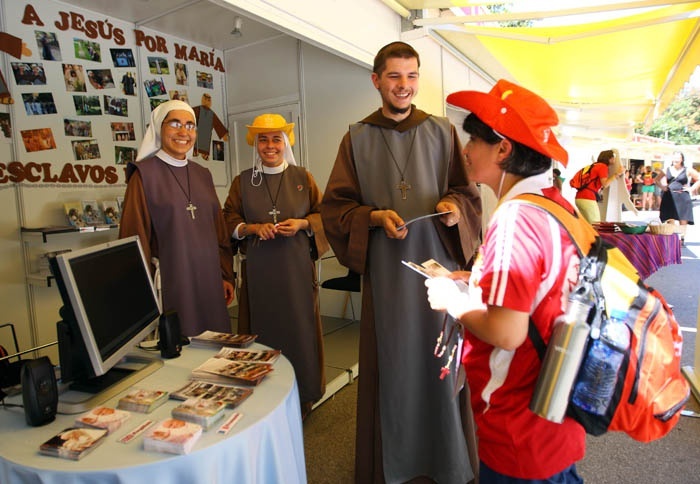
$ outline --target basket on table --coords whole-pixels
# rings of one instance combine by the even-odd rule
[[[649,230],[652,234],[657,235],[673,235],[676,231],[676,221],[672,219],[668,219],[665,223],[655,223],[653,222],[649,224]]]

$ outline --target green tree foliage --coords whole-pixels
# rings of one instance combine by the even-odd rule
[[[511,3],[504,3],[502,4],[486,5],[487,10],[492,14],[507,13],[511,13],[513,4]],[[500,27],[532,27],[533,25],[532,20],[512,20],[514,21],[498,22]]]
[[[652,124],[646,133],[641,129],[634,130],[638,133],[669,140],[679,144],[700,144],[700,94],[696,91],[688,94],[677,97],[667,108]]]

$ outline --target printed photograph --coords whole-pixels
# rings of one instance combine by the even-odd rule
[[[86,86],[84,70],[82,65],[76,64],[63,64],[64,79],[67,92],[86,92]]]
[[[0,104],[12,104],[14,101],[10,95],[9,90],[1,70],[0,73]]]
[[[121,78],[120,84],[123,94],[128,95],[135,96],[136,77],[136,73],[130,71],[124,73]]]
[[[66,136],[83,137],[92,137],[92,122],[90,121],[64,118],[64,132]]]
[[[81,140],[71,141],[72,146],[75,160],[85,160],[96,159],[100,158],[99,146],[96,139],[92,139],[88,140]]]
[[[85,40],[77,38],[74,38],[74,54],[76,58],[81,59],[88,60],[96,62],[101,62],[101,51],[99,43]]]
[[[110,48],[110,53],[115,67],[135,67],[135,62],[132,50],[130,49]]]
[[[86,225],[83,219],[82,208],[82,204],[79,202],[65,202],[64,205],[64,209],[66,216],[67,222],[71,225],[77,227],[82,227]]]
[[[40,55],[43,60],[58,61],[62,60],[59,43],[55,33],[35,30],[34,31],[38,49]]]
[[[134,124],[131,122],[114,122],[110,124],[114,142],[115,141],[134,141],[135,137]]]
[[[112,115],[123,116],[125,117],[128,116],[128,100],[125,98],[121,98],[110,96],[104,95],[104,106],[105,112]]]
[[[144,81],[144,85],[148,98],[152,97],[164,95],[166,94],[166,90],[165,85],[162,78],[158,79],[150,79]]]
[[[37,115],[54,114],[57,112],[53,96],[49,91],[44,93],[28,93],[22,94],[22,98],[27,115]]]
[[[224,161],[224,142],[215,140],[212,143],[212,159],[215,161]]]
[[[117,146],[114,147],[115,153],[115,164],[122,165],[128,164],[129,162],[133,162],[136,160],[137,150],[131,147]]]
[[[34,152],[46,150],[56,149],[56,144],[51,128],[39,128],[41,129],[21,130],[21,134],[24,145],[27,152]]]
[[[167,59],[160,57],[152,57],[148,56],[147,59],[148,64],[150,73],[160,75],[167,75],[170,73]]]
[[[83,213],[83,220],[89,225],[94,225],[104,223],[104,216],[100,208],[95,200],[82,200],[81,202]]]
[[[188,72],[186,63],[181,63],[175,62],[174,65],[176,84],[181,85],[188,85]]]
[[[114,224],[119,223],[120,215],[116,200],[102,200],[102,211],[105,218],[105,223],[110,224]]]
[[[172,100],[180,100],[185,102],[189,104],[188,96],[186,90],[170,90],[168,94],[169,94],[169,98]]]
[[[11,139],[11,122],[9,113],[0,113],[0,139],[8,141],[12,140]]]
[[[76,111],[76,115],[101,115],[102,111],[99,96],[73,95],[74,104]]]
[[[110,69],[88,69],[87,74],[88,80],[92,88],[99,90],[109,88],[114,88],[115,84]]]
[[[158,98],[152,98],[148,101],[150,101],[151,112],[153,110],[159,105],[164,102],[168,101],[168,99]]]
[[[11,65],[16,83],[18,85],[46,85],[46,76],[42,63],[11,62]]]
[[[212,74],[204,72],[197,71],[196,75],[197,81],[197,86],[204,88],[213,89],[213,78]]]

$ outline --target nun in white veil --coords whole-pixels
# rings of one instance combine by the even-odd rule
[[[127,184],[122,211],[119,237],[139,236],[146,260],[156,260],[160,275],[163,313],[172,309],[177,312],[182,335],[193,336],[207,330],[231,332],[231,320],[226,307],[234,298],[232,257],[230,241],[211,173],[207,168],[189,159],[196,139],[196,122],[193,109],[183,101],[171,100],[157,106],[151,114],[150,123],[138,152],[137,161],[128,165],[126,170]]]

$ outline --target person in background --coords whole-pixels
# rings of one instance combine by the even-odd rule
[[[469,442],[473,451],[473,431],[462,428],[472,420],[467,402],[461,404],[451,378],[440,380],[441,368],[449,355],[437,358],[431,351],[442,320],[420,296],[423,290],[421,277],[411,273],[403,274],[402,260],[420,263],[432,258],[452,270],[466,267],[477,248],[481,225],[481,204],[478,190],[467,178],[456,131],[447,118],[431,116],[411,104],[419,86],[419,55],[409,44],[395,41],[381,48],[375,58],[371,79],[382,100],[382,107],[351,127],[343,139],[325,191],[321,212],[327,236],[340,263],[363,276],[360,342],[356,450],[356,482],[404,482],[423,477],[439,483],[467,483],[474,475],[467,452]],[[438,218],[423,220],[404,227],[405,220],[437,212],[446,213]]]
[[[561,176],[561,172],[562,171],[557,168],[552,169],[553,175],[553,186],[559,190],[561,192],[563,185],[564,178]]]
[[[584,217],[590,223],[595,223],[601,221],[600,209],[597,198],[603,188],[607,187],[616,177],[622,175],[623,171],[618,171],[610,173],[609,166],[614,162],[615,156],[613,150],[605,150],[600,152],[596,161],[592,166],[587,176],[585,184],[577,190],[575,201],[576,206]]]
[[[309,414],[314,403],[322,397],[325,391],[324,356],[315,261],[330,248],[324,234],[319,210],[322,194],[310,173],[296,164],[291,148],[294,143],[294,123],[288,123],[280,114],[264,114],[255,118],[252,125],[248,125],[247,142],[255,148],[253,168],[245,170],[233,180],[223,209],[228,232],[240,244],[242,281],[239,302],[238,332],[257,334],[259,342],[282,351],[293,365],[298,383],[303,419]]]
[[[656,173],[653,170],[651,166],[646,165],[642,174],[642,210],[648,210],[650,211],[654,209],[654,194]]]
[[[659,210],[663,193],[663,189],[662,186],[665,181],[665,177],[660,163],[654,163],[653,169],[655,174],[655,178],[654,179],[655,183],[654,190],[654,201],[653,210],[657,211]]]
[[[685,167],[684,162],[684,153],[677,151],[672,154],[671,159],[672,163],[662,175],[661,187],[664,191],[661,200],[659,217],[662,222],[671,219],[679,221],[681,243],[684,245],[687,226],[694,224],[693,209],[692,199],[690,195],[690,184],[695,182],[700,181],[700,173],[691,167]]]
[[[470,111],[462,127],[471,136],[464,149],[470,179],[491,186],[499,201],[471,272],[454,272],[450,276],[427,279],[428,298],[433,309],[446,312],[465,327],[465,341],[462,359],[466,369],[478,435],[480,464],[479,477],[481,483],[581,483],[575,464],[585,454],[585,430],[569,416],[561,423],[554,423],[533,413],[529,406],[541,364],[538,354],[528,337],[529,320],[533,322],[545,340],[549,341],[555,321],[564,315],[569,294],[576,284],[579,255],[570,237],[553,216],[537,207],[512,199],[521,193],[534,193],[551,199],[573,213],[574,209],[549,182],[552,158],[565,165],[569,155],[558,143],[552,131],[558,122],[557,114],[542,98],[527,89],[500,79],[489,93],[466,91],[449,94],[446,102]]]
[[[154,272],[159,267],[162,290],[162,310],[177,310],[182,335],[194,336],[205,330],[231,332],[231,323],[227,308],[234,298],[232,255],[230,241],[211,174],[207,169],[189,159],[196,137],[195,114],[189,105],[181,101],[166,101],[152,111],[149,125],[138,151],[136,162],[126,166],[127,185],[123,205],[119,237],[139,235],[147,261],[157,258],[158,264],[153,266]]]

